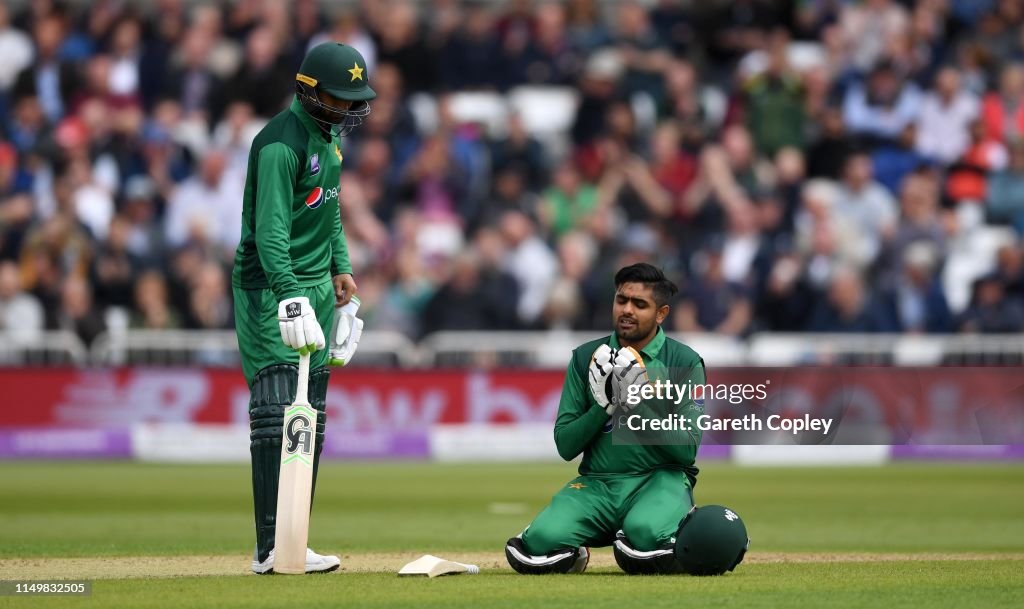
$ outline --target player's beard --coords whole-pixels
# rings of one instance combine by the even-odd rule
[[[616,334],[620,343],[637,344],[652,335],[656,328],[656,323],[652,320],[649,324],[645,324],[640,320],[634,317],[621,317],[617,319],[616,328]],[[632,328],[623,329],[620,323],[624,318],[633,321]]]

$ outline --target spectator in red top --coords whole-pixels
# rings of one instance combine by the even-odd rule
[[[1000,75],[999,91],[988,94],[984,99],[982,109],[982,117],[988,136],[1004,142],[1024,136],[1024,65],[1016,63],[1005,66]]]

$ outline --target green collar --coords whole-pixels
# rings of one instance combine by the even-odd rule
[[[646,355],[651,359],[655,359],[657,355],[663,347],[666,339],[665,334],[660,324],[655,336],[640,352]],[[620,344],[617,337],[617,335],[614,331],[611,335],[610,346],[614,349],[620,348]]]
[[[319,125],[308,113],[302,106],[296,94],[293,99],[289,107],[290,111],[297,116],[300,121],[311,135],[318,136],[325,139],[328,136],[322,130]]]

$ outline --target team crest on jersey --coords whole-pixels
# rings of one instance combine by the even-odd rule
[[[310,176],[316,176],[320,171],[320,166],[318,157],[318,153],[314,153],[310,158]]]
[[[324,189],[320,187],[316,187],[310,192],[305,201],[306,205],[311,209],[316,209],[324,202]]]

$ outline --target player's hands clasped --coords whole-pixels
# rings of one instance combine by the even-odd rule
[[[643,386],[649,384],[649,380],[646,368],[641,356],[633,347],[626,347],[615,351],[615,355],[612,361],[612,377],[611,381],[612,399],[618,409],[631,410],[639,403],[637,397]],[[634,397],[634,404],[628,403],[631,392]],[[636,385],[636,389],[629,388]]]
[[[360,302],[358,297],[352,296],[348,304],[336,308],[330,338],[330,351],[329,364],[335,366],[344,366],[351,361],[360,340],[364,324],[363,320],[359,319],[356,315]]]
[[[612,377],[612,361],[615,356],[615,351],[606,344],[602,344],[594,351],[589,369],[589,382],[591,391],[598,405],[605,409],[606,413],[611,416],[617,406],[610,399],[612,394],[609,382]]]
[[[278,317],[282,341],[289,347],[303,354],[312,353],[325,347],[326,343],[323,332],[307,297],[294,297],[279,302]]]

